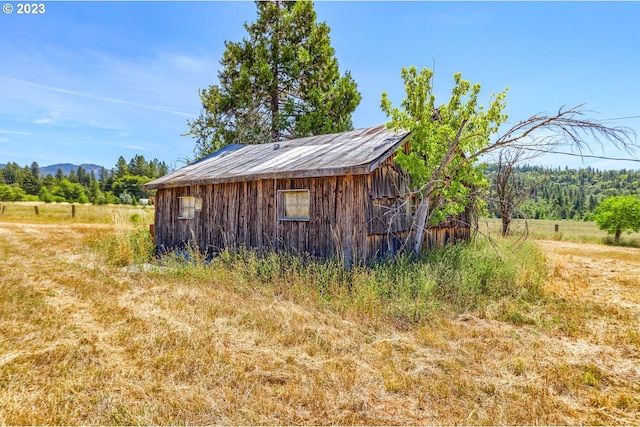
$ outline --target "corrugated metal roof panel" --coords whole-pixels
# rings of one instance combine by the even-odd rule
[[[369,173],[406,141],[409,132],[404,130],[396,132],[386,129],[383,125],[340,133],[307,137],[293,140],[257,145],[233,145],[222,148],[211,155],[145,185],[146,189],[164,188],[188,185],[245,181],[275,178],[300,178]]]

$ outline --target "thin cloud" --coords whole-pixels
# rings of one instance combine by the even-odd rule
[[[62,117],[62,115],[58,112],[53,111],[49,116],[48,114],[48,116],[36,119],[33,120],[32,123],[41,125],[54,123],[60,121]]]
[[[30,135],[32,134],[28,132],[17,131],[13,131],[0,129],[0,134],[15,135],[19,135],[23,136]]]
[[[191,118],[193,115],[187,113],[146,105],[135,103],[128,101],[112,98],[99,96],[70,90],[66,89],[47,86],[32,82],[5,76],[0,76],[0,78],[30,86],[50,91],[72,95],[96,100],[131,106],[159,112]]]
[[[122,144],[118,146],[133,150],[148,151],[148,148],[143,146],[137,145],[132,145]]]

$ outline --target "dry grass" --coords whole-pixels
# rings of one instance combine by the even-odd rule
[[[516,236],[526,233],[533,239],[538,239],[562,241],[566,241],[578,243],[592,243],[613,245],[613,238],[604,231],[600,230],[593,221],[553,220],[515,220],[512,224],[512,230]],[[482,220],[480,226],[483,233],[487,233],[493,236],[499,236],[501,228],[501,223],[499,219],[492,218]],[[640,247],[640,232],[630,234],[624,233],[621,237],[620,246]],[[557,224],[558,232],[554,231]]]
[[[132,424],[392,424],[563,424],[639,425],[640,421],[640,337],[638,333],[640,249],[582,246],[565,242],[542,242],[550,273],[545,297],[536,303],[501,297],[460,315],[438,308],[416,323],[390,318],[379,311],[343,310],[305,289],[304,280],[292,272],[262,283],[236,263],[191,266],[175,263],[151,269],[120,267],[107,247],[134,226],[127,211],[116,222],[112,211],[98,224],[68,220],[0,219],[0,424]]]
[[[119,216],[136,215],[146,220],[151,219],[152,223],[154,207],[121,205],[112,205],[102,206],[87,204],[53,203],[32,202],[0,202],[0,221],[4,223],[11,222],[45,224],[57,223],[66,224],[113,224],[115,213]]]

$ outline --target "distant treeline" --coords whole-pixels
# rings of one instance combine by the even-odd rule
[[[168,168],[165,162],[160,162],[156,159],[147,162],[143,155],[135,155],[129,163],[121,155],[113,169],[109,170],[103,167],[98,171],[97,176],[95,171],[88,172],[80,166],[66,174],[59,167],[55,175],[49,174],[43,175],[37,162],[33,162],[30,166],[21,167],[16,162],[8,162],[0,171],[0,201],[32,201],[86,203],[101,204],[137,204],[138,200],[148,198],[154,193],[143,190],[143,184],[168,173]]]
[[[611,196],[626,195],[640,195],[640,170],[600,170],[589,167],[580,169],[558,168],[547,168],[535,166],[517,166],[515,170],[514,177],[526,196],[519,208],[520,215],[536,219],[562,219],[591,220],[596,206],[604,199]],[[491,183],[495,176],[496,166],[489,166],[484,173]],[[495,217],[499,214],[490,209],[490,213]]]
[[[107,204],[135,204],[141,199],[148,198],[154,194],[143,189],[145,183],[167,174],[169,170],[165,162],[160,162],[156,159],[147,162],[143,155],[136,155],[128,163],[121,155],[115,167],[109,170],[103,167],[97,173],[93,170],[88,172],[81,166],[65,175],[60,168],[55,174],[42,175],[38,164],[34,162],[29,166],[20,167],[16,162],[7,163],[0,171],[0,201],[32,201]],[[549,168],[534,166],[517,166],[513,176],[527,196],[519,208],[520,215],[537,219],[566,219],[591,220],[596,206],[606,197],[631,194],[640,196],[640,170],[599,170],[588,167],[583,169]],[[497,168],[490,164],[484,172],[491,183]],[[491,216],[499,216],[489,207]]]

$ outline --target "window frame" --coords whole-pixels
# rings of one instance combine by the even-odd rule
[[[178,209],[178,219],[195,219],[196,205],[196,196],[181,196],[177,198],[179,199]],[[190,202],[190,206],[185,206],[185,202]]]
[[[310,221],[310,189],[289,189],[285,190],[277,190],[277,219],[280,221]],[[296,194],[296,202],[293,206],[297,209],[304,208],[306,205],[306,216],[287,216],[287,209],[288,205],[286,196],[291,194]],[[306,201],[300,202],[297,195],[306,195]]]

